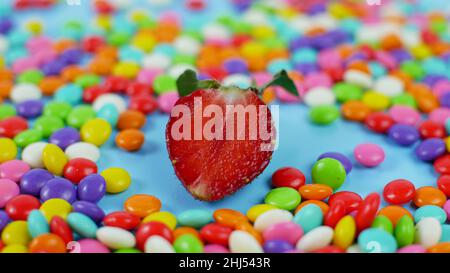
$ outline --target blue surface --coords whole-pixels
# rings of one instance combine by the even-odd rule
[[[193,199],[183,187],[175,175],[167,154],[164,135],[168,116],[163,114],[154,114],[149,117],[145,128],[146,142],[142,150],[137,153],[127,153],[116,148],[113,142],[114,136],[101,149],[102,154],[99,164],[100,171],[107,167],[118,166],[126,168],[132,176],[132,184],[126,192],[115,195],[109,195],[100,202],[100,206],[108,212],[122,209],[123,202],[130,196],[137,193],[144,193],[157,196],[163,202],[163,209],[176,213],[193,208],[203,208],[212,210],[224,207],[233,208],[244,212],[253,205],[263,202],[265,194],[269,191],[271,173],[282,166],[293,166],[302,170],[307,177],[307,181],[311,183],[310,170],[312,165],[321,153],[332,151],[340,152],[350,157],[355,164],[352,152],[354,147],[360,143],[371,142],[379,144],[386,150],[386,161],[378,168],[368,169],[356,164],[341,189],[354,191],[364,196],[372,191],[381,192],[385,184],[394,179],[403,178],[411,180],[416,186],[434,185],[437,177],[431,165],[421,162],[414,156],[413,149],[400,147],[388,141],[386,137],[371,133],[360,124],[339,120],[330,126],[322,127],[312,125],[308,118],[308,109],[301,105],[280,105],[279,147],[274,153],[272,161],[263,174],[246,187],[232,196],[220,201],[212,203],[201,202]],[[92,21],[92,13],[86,11],[86,0],[82,0],[83,5],[79,7],[60,6],[49,11],[26,11],[14,16],[20,25],[30,18],[39,18],[45,22],[47,33],[53,36],[58,34],[58,30],[66,20],[75,19],[85,22]],[[224,13],[230,8],[226,6],[227,1],[214,1],[215,5],[211,6],[205,11],[189,18],[190,24],[195,25]],[[180,4],[171,7],[186,14]],[[159,12],[153,8],[152,12]]]

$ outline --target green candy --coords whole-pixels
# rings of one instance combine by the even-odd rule
[[[46,116],[53,116],[58,117],[62,119],[66,119],[66,118],[72,110],[72,106],[68,103],[64,102],[59,102],[55,101],[47,104],[44,108],[43,115]]]
[[[324,158],[317,161],[314,165],[312,169],[312,179],[314,183],[327,185],[331,187],[335,190],[339,188],[344,182],[346,178],[346,172],[344,166],[338,160],[331,158]]]
[[[265,198],[265,203],[268,204],[275,206],[281,209],[288,210],[290,210],[289,211],[294,209],[298,206],[301,201],[301,197],[298,191],[292,188],[286,187],[279,187],[268,192]]]
[[[196,56],[184,55],[178,54],[174,56],[173,61],[174,64],[187,64],[192,65],[194,66],[196,62]]]
[[[16,80],[20,83],[26,83],[39,84],[42,79],[43,79],[44,75],[41,71],[32,69],[34,70],[28,70],[19,75],[18,79]]]
[[[378,215],[380,216],[375,217],[371,227],[381,229],[391,234],[393,233],[393,225],[389,218],[383,215]]]
[[[360,100],[363,94],[363,90],[358,86],[353,84],[347,83],[342,82],[335,85],[334,84],[333,91],[335,94],[337,99],[340,103],[344,103],[351,100]]]
[[[173,244],[174,250],[178,253],[203,253],[203,245],[201,241],[195,236],[191,234],[185,234],[178,237]]]
[[[130,39],[130,35],[128,33],[121,31],[117,31],[112,33],[107,37],[108,41],[111,45],[119,47],[125,45],[128,41]]]
[[[42,138],[42,133],[40,130],[34,129],[29,129],[20,133],[14,137],[14,140],[18,147],[23,148],[29,145],[30,144],[40,141]]]
[[[91,74],[86,74],[88,75],[83,75],[78,77],[75,81],[75,83],[84,89],[94,86],[100,83],[101,79],[97,75]]]
[[[333,122],[339,117],[340,113],[337,107],[333,105],[322,105],[320,106],[316,106],[311,108],[310,111],[309,116],[312,122],[316,124],[322,125],[326,125],[331,123]]]
[[[16,111],[15,107],[9,104],[4,104],[0,105],[0,120],[7,119],[5,118],[11,117],[16,115]]]
[[[143,253],[140,250],[132,248],[128,248],[126,249],[120,249],[115,251],[114,253]]]
[[[408,106],[413,108],[417,108],[417,104],[413,96],[412,96],[409,94],[405,93],[394,97],[391,99],[392,105],[399,105]]]
[[[42,116],[36,120],[34,124],[34,128],[41,131],[42,132],[42,136],[45,138],[49,137],[52,133],[64,127],[64,123],[63,120],[58,117],[52,116]]]
[[[76,128],[81,128],[82,125],[89,120],[90,120],[96,117],[96,113],[94,109],[89,105],[81,105],[74,108],[73,109],[68,115],[66,120],[68,125],[73,127]]]
[[[407,74],[412,77],[416,80],[419,80],[423,78],[425,74],[424,70],[419,62],[411,61],[404,61],[401,66],[401,70]]]
[[[413,220],[408,216],[404,215],[398,222],[396,226],[394,231],[395,237],[400,248],[411,244],[414,242],[415,234],[415,229]]]
[[[155,91],[158,95],[168,91],[172,91],[177,90],[176,81],[176,80],[171,77],[172,76],[165,74],[163,74],[158,76],[154,79],[153,86]]]

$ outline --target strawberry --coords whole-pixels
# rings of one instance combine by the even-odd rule
[[[194,71],[187,71],[177,80],[177,85],[180,96],[173,109],[181,109],[180,106],[191,111],[180,127],[181,121],[184,115],[175,115],[173,110],[166,129],[166,141],[169,157],[172,163],[176,174],[186,188],[195,198],[206,201],[215,201],[232,194],[255,179],[269,164],[273,151],[274,140],[275,130],[270,111],[263,101],[258,97],[259,91],[254,88],[243,90],[236,87],[223,87],[214,81],[198,81]],[[226,114],[229,106],[248,107],[255,107],[257,115],[257,123],[266,115],[263,125],[270,137],[261,135],[260,129],[254,138],[250,136],[250,117],[246,114],[245,121],[244,134],[240,135],[241,139],[237,137],[239,119]],[[287,76],[283,70],[269,85],[277,84],[283,86],[291,92],[297,92],[292,81]],[[210,115],[199,113],[193,105],[200,102],[202,111],[213,105],[222,111],[223,115],[217,113]],[[215,122],[210,132],[217,133],[215,138],[208,138],[205,134],[206,126]],[[226,138],[230,128],[235,137]],[[174,133],[183,132],[183,139]],[[229,124],[234,118],[234,127]],[[195,124],[201,123],[200,128]],[[216,123],[219,119],[223,123]]]

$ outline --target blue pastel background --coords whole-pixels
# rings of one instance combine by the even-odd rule
[[[112,140],[101,148],[102,155],[99,164],[100,169],[113,166],[123,167],[129,171],[134,181],[127,191],[116,195],[109,195],[100,202],[101,207],[108,212],[122,209],[123,202],[130,196],[137,193],[144,193],[154,195],[160,198],[163,204],[163,209],[176,213],[187,209],[200,208],[213,210],[222,207],[233,208],[244,212],[252,205],[263,202],[264,196],[270,189],[270,177],[275,170],[284,166],[294,166],[303,171],[307,177],[307,181],[311,183],[310,168],[320,154],[329,151],[340,152],[350,157],[355,165],[341,189],[354,191],[364,196],[372,191],[381,192],[385,184],[394,179],[403,178],[411,180],[416,186],[434,185],[437,177],[433,170],[432,165],[421,162],[415,156],[412,148],[404,148],[396,146],[385,137],[371,133],[361,125],[340,120],[330,126],[322,127],[311,124],[308,118],[308,109],[302,105],[292,105],[280,104],[279,147],[267,169],[257,179],[234,195],[221,201],[210,203],[201,202],[192,198],[177,179],[168,158],[165,143],[165,127],[169,116],[159,113],[149,116],[145,130],[146,142],[142,150],[136,153],[127,153],[116,148]],[[38,10],[25,11],[13,15],[17,24],[22,24],[31,18],[38,18],[45,23],[46,33],[57,38],[62,24],[68,20],[75,19],[86,23],[93,20],[93,15],[87,0],[81,0],[82,6],[69,6],[64,4],[46,11]],[[189,14],[183,7],[181,0],[175,2],[167,8],[183,13],[183,22],[194,28],[222,14],[233,12],[228,1],[210,1],[207,9],[201,13]],[[355,163],[352,153],[355,146],[367,142],[377,143],[385,149],[386,159],[381,166],[370,170]],[[144,8],[157,15],[162,9],[149,8],[147,1],[134,1],[136,8]],[[422,1],[432,4],[440,1]]]

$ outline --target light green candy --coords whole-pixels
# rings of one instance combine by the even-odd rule
[[[339,117],[340,113],[337,107],[333,105],[323,105],[319,106],[316,106],[311,108],[309,115],[310,118],[313,123],[320,125],[327,125],[332,123],[333,122]]]
[[[101,80],[99,76],[92,74],[86,74],[88,75],[83,75],[78,77],[75,81],[75,83],[84,89],[94,86],[100,83]]]
[[[42,132],[42,136],[45,138],[49,137],[52,133],[64,127],[64,123],[63,120],[58,117],[52,116],[42,116],[35,121],[34,128],[41,131]]]
[[[347,83],[342,82],[335,85],[334,84],[333,91],[335,94],[337,99],[340,103],[344,103],[351,100],[360,100],[363,94],[363,90],[358,86],[353,84]]]
[[[265,203],[271,205],[275,206],[281,209],[288,210],[290,210],[289,211],[294,209],[298,206],[301,201],[301,197],[298,191],[292,188],[286,187],[279,187],[268,192],[265,198]]]
[[[389,218],[383,215],[376,216],[373,222],[372,225],[373,228],[378,228],[383,230],[391,234],[393,234],[393,225]]]
[[[16,80],[20,83],[28,83],[35,84],[35,85],[39,84],[44,77],[44,75],[41,71],[32,69],[33,70],[28,70],[19,75],[18,79]]]
[[[51,102],[47,104],[44,108],[43,115],[46,116],[52,116],[57,117],[62,119],[66,119],[66,118],[72,110],[72,106],[68,103],[64,102],[60,102],[54,101],[56,102]]]
[[[203,253],[203,245],[201,241],[195,236],[191,234],[185,234],[178,237],[173,244],[174,250],[178,253]]]
[[[140,250],[132,248],[127,248],[129,249],[120,249],[113,252],[115,253],[143,253]]]
[[[16,111],[15,107],[9,104],[4,104],[0,105],[0,120],[7,119],[5,118],[11,117],[16,115]]]
[[[153,86],[155,91],[158,95],[168,91],[172,91],[177,90],[176,84],[176,80],[169,75],[163,74],[158,76],[154,79]]]
[[[317,161],[314,165],[312,169],[312,178],[314,183],[327,185],[331,187],[335,190],[339,188],[344,182],[346,178],[346,172],[344,167],[341,162],[335,159],[331,158],[324,158]]]
[[[29,129],[20,133],[14,137],[14,140],[18,147],[23,148],[29,145],[30,144],[40,141],[42,138],[42,133],[40,130],[34,129]]]
[[[66,121],[69,126],[76,128],[81,128],[82,125],[89,120],[90,120],[96,117],[96,113],[94,109],[89,105],[81,105],[72,109],[72,110],[67,117]]]
[[[415,229],[413,220],[408,216],[404,215],[398,222],[396,225],[394,232],[397,243],[399,247],[403,247],[412,244],[414,241],[415,233]]]

